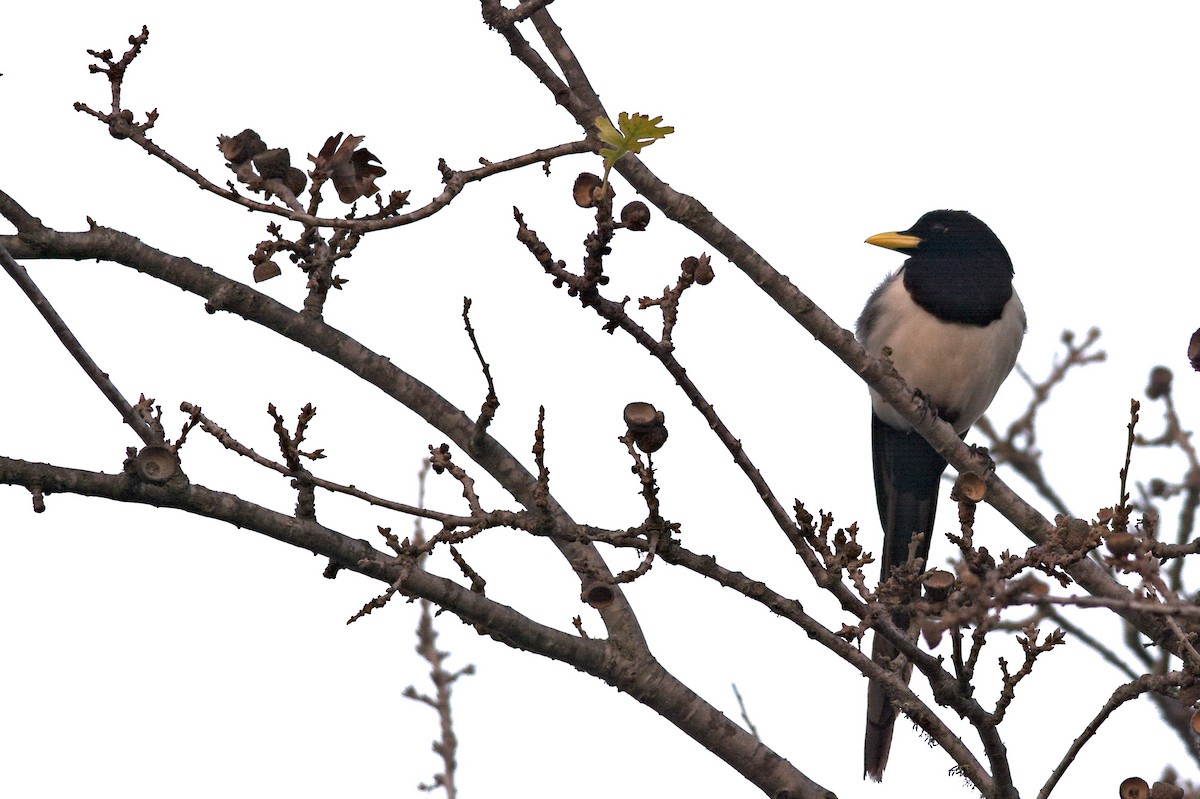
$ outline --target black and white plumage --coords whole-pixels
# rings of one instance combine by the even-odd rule
[[[927,213],[906,231],[874,235],[865,241],[911,256],[871,294],[857,323],[856,335],[866,350],[877,357],[887,346],[893,365],[911,389],[918,390],[933,409],[963,437],[984,412],[1015,364],[1025,329],[1025,312],[1012,286],[1013,268],[1007,250],[987,225],[965,211],[938,210]],[[932,537],[938,489],[947,462],[884,400],[872,390],[872,451],[877,504],[884,533],[881,560],[881,581],[889,577],[892,567],[906,562],[914,533],[925,533],[916,555],[926,562]],[[887,762],[896,711],[875,681],[869,685],[864,757],[864,774],[879,781]],[[876,635],[871,655],[876,662],[889,662],[897,653],[887,641]]]

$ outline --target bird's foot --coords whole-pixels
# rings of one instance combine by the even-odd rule
[[[918,405],[920,421],[923,423],[928,415],[940,416],[940,409],[918,388],[914,390],[914,399]]]
[[[993,472],[996,470],[996,464],[994,460],[991,456],[989,450],[986,446],[971,444],[970,448],[973,454],[977,457],[985,461],[987,470]]]

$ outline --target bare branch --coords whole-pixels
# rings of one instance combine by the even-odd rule
[[[1075,760],[1080,750],[1095,734],[1103,723],[1122,705],[1148,691],[1160,691],[1170,688],[1195,684],[1195,675],[1180,672],[1159,676],[1145,675],[1117,688],[1094,718],[1088,724],[1080,735],[1075,738],[1055,769],[1038,794],[1038,799],[1047,799],[1067,769]]]
[[[468,297],[464,297],[462,316],[466,330],[477,358],[481,366],[486,382],[488,391],[475,424],[476,428],[476,447],[480,442],[488,427],[494,418],[500,404],[495,388],[489,366],[482,354],[473,328],[470,321],[469,312],[473,301]]]
[[[1036,421],[1038,412],[1046,405],[1054,389],[1076,368],[1106,360],[1105,352],[1092,350],[1100,335],[1099,328],[1090,328],[1082,343],[1076,343],[1075,334],[1069,330],[1062,332],[1061,339],[1067,350],[1065,355],[1053,363],[1050,373],[1040,382],[1035,382],[1018,364],[1017,372],[1030,388],[1032,395],[1025,412],[1010,423],[1002,439],[986,415],[978,421],[976,427],[988,440],[989,451],[998,464],[1007,463],[1033,485],[1038,492],[1060,513],[1069,514],[1069,509],[1051,486],[1041,467],[1041,454],[1036,445]]]
[[[313,486],[355,498],[376,506],[420,518],[426,518],[439,522],[448,527],[468,527],[480,522],[479,518],[455,515],[427,509],[422,504],[412,505],[383,498],[352,486],[343,485],[308,473],[307,478]],[[237,440],[225,429],[202,412],[200,407],[185,401],[180,406],[181,411],[189,414],[201,425],[201,429],[213,437],[226,448],[255,463],[289,478],[297,477],[295,470],[266,458]]]
[[[749,716],[741,694],[735,682],[731,686],[737,701],[742,718],[746,724],[747,728],[755,738],[757,740],[761,740],[760,736],[756,727],[751,720]]]
[[[461,676],[476,673],[472,663],[454,672],[447,671],[445,663],[449,653],[439,650],[436,644],[437,634],[433,622],[434,615],[430,601],[422,599],[420,603],[420,616],[417,630],[418,640],[417,651],[430,665],[430,677],[435,687],[436,699],[419,693],[410,685],[402,692],[405,696],[416,699],[434,708],[439,713],[440,739],[434,742],[433,749],[442,758],[442,771],[435,775],[433,785],[420,785],[422,790],[431,790],[440,787],[445,789],[447,799],[456,799],[457,739],[454,728],[451,704],[453,683]],[[418,475],[418,505],[423,507],[426,479],[431,466],[430,459],[425,459]],[[426,541],[420,517],[416,517],[414,525],[414,542],[418,547]],[[479,594],[483,593],[481,584],[476,591],[476,575],[472,580],[472,590]],[[451,547],[457,562],[459,557],[455,548]],[[417,563],[418,568],[425,558],[420,558]]]
[[[71,355],[131,428],[146,445],[163,445],[163,438],[148,425],[127,401],[106,373],[98,366],[37,286],[23,266],[14,259],[0,241],[0,260],[5,270],[27,296]]]
[[[976,474],[987,484],[986,498],[1011,524],[1036,543],[1042,543],[1051,525],[1039,511],[1017,495],[995,474],[991,459],[965,445],[950,426],[935,415],[924,412],[924,407],[891,365],[866,353],[849,331],[842,328],[734,232],[721,223],[696,199],[675,190],[652,173],[635,154],[628,154],[616,162],[615,169],[648,201],[670,218],[697,235],[748,275],[751,281],[886,400],[957,470]],[[551,74],[514,27],[500,30],[513,48],[513,53],[550,89],[583,129],[590,131],[596,117],[605,112],[598,102],[587,102]],[[1129,593],[1095,562],[1085,559],[1069,567],[1070,576],[1091,593],[1116,599]],[[1152,639],[1167,638],[1159,619],[1135,615],[1128,619]],[[559,47],[557,28],[551,22],[540,28],[557,60],[572,58],[569,48]],[[533,16],[536,25],[547,13],[544,9]],[[737,452],[741,450],[741,442],[734,443]]]
[[[75,108],[105,122],[116,138],[128,139],[190,180],[203,190],[251,210],[283,217],[311,228],[340,228],[362,233],[399,227],[428,218],[446,207],[471,183],[480,181],[493,175],[537,164],[547,163],[561,157],[596,151],[597,145],[591,138],[534,150],[525,154],[497,161],[490,161],[476,169],[460,171],[448,168],[443,160],[438,163],[444,185],[443,191],[423,206],[402,214],[389,209],[388,213],[360,219],[353,218],[319,217],[306,213],[287,188],[277,182],[268,188],[282,197],[291,197],[293,207],[255,200],[210,180],[198,170],[186,164],[153,141],[145,132],[151,125],[133,125],[131,111],[117,110],[107,114],[95,111],[82,103],[76,103]]]

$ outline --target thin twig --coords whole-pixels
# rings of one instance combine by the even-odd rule
[[[482,354],[477,338],[469,317],[472,300],[468,297],[464,297],[462,316],[466,330],[480,365],[487,384],[487,394],[476,421],[475,440],[475,446],[480,445],[487,430],[494,418],[500,404],[495,388],[489,365]]]
[[[420,789],[428,792],[440,787],[446,790],[446,799],[455,799],[457,792],[455,779],[457,763],[456,758],[458,740],[454,729],[451,702],[453,683],[462,675],[475,673],[475,667],[470,664],[456,672],[447,671],[444,665],[449,653],[439,650],[436,644],[438,635],[433,623],[432,603],[422,598],[420,602],[420,616],[417,629],[418,643],[416,650],[430,665],[430,678],[435,687],[435,697],[419,693],[411,684],[402,692],[405,696],[433,707],[438,713],[441,738],[433,743],[433,749],[442,759],[442,771],[434,775],[433,784],[420,784]],[[418,474],[418,507],[423,508],[427,474],[431,467],[431,459],[425,458]],[[419,546],[426,542],[421,517],[414,519],[413,541]],[[472,590],[482,595],[482,586],[477,591],[473,580]],[[417,561],[417,568],[423,568],[423,557]]]
[[[1095,735],[1099,728],[1115,710],[1125,703],[1149,691],[1156,691],[1178,686],[1185,682],[1191,683],[1194,676],[1179,672],[1165,675],[1144,675],[1116,689],[1097,714],[1088,724],[1083,731],[1072,743],[1038,794],[1037,799],[1047,799],[1069,766],[1074,763],[1082,747]]]
[[[1136,679],[1138,674],[1127,664],[1110,648],[1065,617],[1058,609],[1050,605],[1042,605],[1042,612],[1047,620],[1052,621],[1067,634],[1072,641],[1078,641],[1094,651],[1104,660],[1117,669],[1128,679]]]
[[[120,392],[107,374],[96,363],[86,351],[81,343],[58,314],[23,266],[14,260],[6,248],[0,245],[0,259],[6,271],[24,292],[71,355],[133,430],[146,445],[161,445],[163,441],[137,413]]]
[[[751,720],[748,714],[743,698],[738,689],[736,683],[732,683],[731,686],[737,701],[742,718],[745,722],[749,731],[754,737],[756,741],[761,741],[761,738],[756,727]]]
[[[118,138],[126,138],[186,177],[202,189],[251,210],[277,215],[309,227],[350,229],[361,233],[398,227],[416,222],[429,217],[448,206],[468,185],[496,174],[550,161],[565,156],[594,152],[599,146],[591,138],[539,149],[514,157],[497,161],[489,161],[481,167],[470,170],[454,170],[439,162],[444,184],[443,191],[423,206],[406,213],[364,219],[319,217],[300,212],[284,205],[258,201],[208,179],[198,170],[186,164],[155,143],[140,126],[111,113],[99,112],[80,102],[74,108],[98,119],[119,133]]]
[[[308,474],[306,478],[316,487],[353,497],[373,505],[420,518],[427,518],[441,523],[447,527],[468,527],[478,522],[477,518],[444,513],[426,509],[422,504],[415,506],[390,500],[371,494],[352,485],[344,485]],[[202,430],[212,436],[226,448],[286,477],[296,478],[296,473],[286,465],[275,462],[236,440],[229,432],[202,413],[200,407],[184,401],[180,407],[181,411],[194,415],[199,422]]]

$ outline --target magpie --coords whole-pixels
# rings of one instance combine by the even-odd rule
[[[1025,311],[1012,285],[1013,266],[1005,247],[988,226],[966,211],[937,210],[924,214],[909,230],[877,234],[865,242],[909,255],[904,264],[872,292],[856,324],[857,339],[869,353],[878,357],[887,347],[898,374],[962,437],[984,412],[1014,365],[1026,327]],[[925,534],[914,555],[926,563],[933,531],[939,484],[947,463],[878,392],[872,391],[871,439],[877,506],[884,534],[880,581],[888,579],[894,566],[906,564],[915,532]],[[880,782],[888,757],[896,711],[876,681],[869,682],[864,755],[864,775]],[[876,634],[871,657],[878,663],[887,663],[897,655],[896,648]],[[911,677],[911,664],[904,669],[903,679]]]

